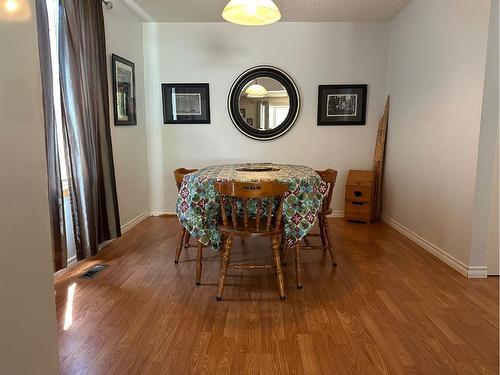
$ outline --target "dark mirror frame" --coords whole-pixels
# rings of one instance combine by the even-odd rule
[[[264,65],[260,65],[251,68],[242,73],[234,82],[229,92],[228,99],[228,109],[230,117],[237,129],[246,136],[258,140],[270,140],[275,139],[285,134],[294,124],[300,112],[300,97],[298,89],[294,82],[289,75],[280,69],[272,66]],[[290,107],[288,114],[284,121],[277,127],[268,131],[262,131],[254,128],[247,124],[240,112],[239,98],[242,90],[247,83],[262,77],[267,77],[275,79],[283,85],[287,92],[289,97]]]

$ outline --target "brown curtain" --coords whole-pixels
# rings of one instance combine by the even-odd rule
[[[36,6],[39,50],[42,84],[45,127],[49,202],[51,231],[53,246],[53,252],[54,272],[66,267],[67,263],[67,247],[64,220],[64,206],[57,138],[57,125],[55,117],[52,66],[50,51],[49,26],[45,0],[36,0]]]
[[[76,251],[78,260],[97,254],[99,245],[107,240],[120,236],[120,228],[110,131],[106,52],[103,14],[100,0],[60,0],[59,15],[59,53],[63,122],[68,160],[71,202],[75,235]]]

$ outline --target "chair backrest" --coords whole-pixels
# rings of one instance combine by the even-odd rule
[[[322,171],[318,170],[315,172],[322,178],[323,182],[327,184],[327,193],[323,200],[322,207],[322,212],[326,211],[330,209],[332,199],[333,191],[338,173],[338,171],[331,169],[327,169]]]
[[[176,182],[177,188],[179,191],[181,186],[185,175],[198,171],[198,169],[194,169],[178,168],[173,171]]]
[[[258,231],[260,228],[260,224],[264,211],[267,215],[265,230],[278,229],[282,221],[282,212],[284,199],[284,195],[288,190],[288,184],[284,184],[276,182],[226,182],[224,183],[216,183],[215,188],[220,196],[221,216],[225,227],[229,227],[228,216],[224,198],[228,199],[231,210],[231,217],[233,228],[237,230],[237,215],[236,208],[238,200],[241,200],[243,211],[244,229],[248,231],[249,219],[249,200],[255,200],[256,204],[255,226]],[[274,215],[274,228],[271,228],[273,213],[274,198],[279,198],[279,205]]]

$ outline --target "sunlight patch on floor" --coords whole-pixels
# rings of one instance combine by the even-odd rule
[[[71,326],[73,322],[73,316],[72,318],[73,310],[73,304],[74,296],[76,285],[76,283],[72,283],[68,288],[67,301],[65,313],[64,327],[63,328],[66,332]]]

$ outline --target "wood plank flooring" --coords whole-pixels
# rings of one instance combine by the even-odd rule
[[[465,278],[383,223],[369,225],[350,223],[331,218],[332,237],[337,254],[338,268],[332,268],[329,255],[320,251],[303,251],[303,290],[295,289],[293,261],[284,268],[287,300],[279,301],[275,276],[271,270],[232,270],[227,280],[223,301],[215,302],[219,265],[218,254],[206,248],[201,287],[195,287],[195,248],[184,251],[178,265],[173,264],[179,222],[175,217],[158,217],[148,219],[102,250],[99,255],[58,276],[55,281],[61,368],[62,374],[434,374],[498,374],[499,331],[498,278],[469,280]],[[264,261],[271,256],[270,243],[248,239],[243,243],[235,239],[234,260]],[[110,265],[93,279],[78,279],[78,275],[95,263],[105,263]],[[73,302],[68,300],[68,292],[75,283]]]

